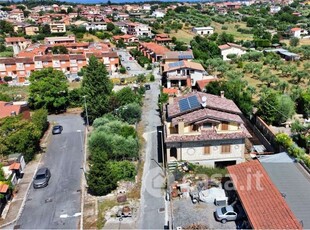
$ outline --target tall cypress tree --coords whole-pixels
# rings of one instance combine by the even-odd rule
[[[88,117],[90,125],[97,118],[103,115],[108,112],[108,99],[112,92],[113,84],[110,80],[105,65],[95,57],[91,56],[88,64],[85,69],[82,84],[82,88],[83,96],[86,96]]]

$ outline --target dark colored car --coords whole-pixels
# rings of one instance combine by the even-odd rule
[[[148,84],[145,85],[145,90],[150,90],[151,88],[152,87]]]
[[[37,172],[34,178],[33,185],[34,189],[46,187],[48,184],[49,180],[51,176],[50,170],[47,168],[40,168]]]
[[[52,133],[53,135],[57,134],[61,134],[62,130],[63,132],[63,127],[61,125],[57,125],[53,127]]]
[[[126,68],[127,70],[131,70],[131,69],[128,65]]]

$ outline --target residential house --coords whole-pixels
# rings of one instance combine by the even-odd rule
[[[61,22],[54,22],[49,24],[51,33],[65,33],[66,31],[66,27],[65,23]]]
[[[152,11],[151,10],[151,5],[149,4],[143,4],[142,10],[148,12]]]
[[[107,26],[106,22],[87,22],[86,27],[86,29],[87,31],[92,30],[105,30],[103,31],[107,30]]]
[[[292,211],[298,219],[302,224],[304,229],[310,229],[310,219],[308,218],[310,214],[310,199],[308,199],[308,195],[310,192],[310,175],[307,173],[303,173],[303,169],[302,165],[294,159],[289,156],[286,152],[276,153],[278,154],[266,155],[261,155],[258,159],[261,164],[264,168],[270,178],[277,188],[285,198],[285,200]]]
[[[163,67],[162,78],[162,84],[168,88],[175,87],[179,88],[182,87],[188,87],[190,88],[195,85],[197,80],[199,80],[203,79],[206,74],[206,72],[202,65],[199,63],[187,61],[182,60],[184,61],[173,62],[171,63],[167,63],[162,66]]]
[[[296,28],[291,28],[290,30],[290,34],[292,37],[301,38],[301,28],[298,28],[294,27]]]
[[[119,40],[123,40],[125,44],[126,43],[134,43],[139,42],[139,40],[136,36],[132,35],[124,34],[126,35],[117,35],[112,37],[115,42],[116,40],[117,44]]]
[[[24,119],[30,119],[30,110],[27,103],[12,102],[8,102],[0,101],[0,119],[3,118],[12,116],[16,116],[21,114]]]
[[[238,56],[238,57],[246,53],[246,49],[239,45],[232,43],[228,43],[223,45],[218,46],[221,51],[221,54],[224,61],[230,60],[227,56],[231,54],[234,54]]]
[[[281,7],[276,5],[272,5],[271,7],[270,5],[270,13],[273,14],[278,13],[281,9]]]
[[[244,125],[244,123],[240,116],[242,113],[232,100],[226,99],[223,94],[220,96],[198,92],[193,92],[183,96],[174,98],[166,106],[164,110],[164,140],[166,147],[166,161],[168,165],[180,161],[186,161],[197,164],[220,167],[240,163],[244,161],[245,145],[245,138],[251,137]]]
[[[0,10],[0,20],[6,20],[8,17],[8,13],[9,12],[5,11]]]
[[[138,50],[141,51],[144,56],[150,59],[151,59],[152,62],[159,62],[165,54],[165,53],[170,51],[169,49],[156,43],[152,42],[141,42],[139,45]]]
[[[116,22],[113,22],[114,25],[118,27],[120,28],[118,29],[120,29],[122,33],[127,34],[128,30],[127,24],[126,21],[120,21]]]
[[[147,25],[139,23],[127,23],[127,33],[131,35],[147,37],[151,37],[152,33],[151,32],[151,28]]]
[[[162,63],[165,64],[181,61],[185,60],[186,61],[191,61],[195,58],[194,57],[192,50],[187,50],[189,51],[170,51],[166,52],[162,58]]]
[[[152,15],[150,16],[157,18],[163,18],[165,16],[165,12],[162,11],[157,9],[158,10],[153,11]]]
[[[168,34],[166,34],[162,33],[164,34],[156,34],[154,39],[157,44],[160,44],[167,45],[172,42],[172,40]]]
[[[200,35],[210,35],[214,33],[214,28],[209,26],[207,27],[193,27],[192,30],[195,34]]]
[[[195,87],[198,91],[203,92],[207,91],[206,90],[205,87],[211,82],[216,81],[219,79],[213,76],[208,76],[206,77],[205,78],[200,80],[196,80],[196,84]]]
[[[28,25],[24,27],[25,34],[30,36],[35,35],[38,33],[39,33],[39,26],[35,25]]]
[[[227,167],[228,171],[238,199],[241,203],[244,210],[247,216],[249,228],[254,229],[301,229],[303,228],[296,216],[287,203],[286,194],[279,190],[271,178],[270,178],[266,169],[258,160],[253,160],[251,161]],[[282,178],[283,183],[282,187],[288,188],[289,186],[292,192],[290,195],[295,192],[302,194],[305,187],[300,183],[302,182],[299,177],[294,177],[297,175],[286,172],[286,166],[279,170],[280,165],[274,164],[275,169],[268,167],[268,170],[273,171],[273,174],[278,178]],[[293,205],[297,208],[299,207],[299,213],[303,212],[303,210],[309,210],[306,203],[308,199],[306,195],[305,200],[299,197],[295,200]],[[303,216],[308,220],[309,219],[307,214]],[[303,173],[299,172],[299,176],[303,177]],[[309,184],[309,180],[305,183]],[[298,187],[293,186],[298,184]]]
[[[21,22],[25,21],[25,19],[23,11],[20,9],[13,9],[13,10],[9,12],[8,19],[9,19],[16,22]]]
[[[73,35],[68,35],[70,36],[56,37],[47,37],[44,39],[44,43],[47,44],[53,44],[70,43],[75,43],[76,41],[75,36]]]
[[[27,48],[31,43],[31,41],[26,39],[23,37],[6,37],[5,40],[5,46],[8,47],[13,47],[13,51],[15,55],[19,53],[21,51]]]
[[[128,20],[130,18],[129,14],[120,12],[118,12],[114,17],[114,19],[122,21],[124,20]]]

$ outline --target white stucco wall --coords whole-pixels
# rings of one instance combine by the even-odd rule
[[[236,54],[237,56],[241,56],[241,55],[246,53],[247,52],[243,50],[235,47],[230,47],[232,48],[226,49],[221,51],[221,55],[222,55],[224,61],[229,60],[231,59],[227,58],[227,55],[232,54]]]

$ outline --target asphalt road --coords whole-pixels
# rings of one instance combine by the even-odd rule
[[[151,84],[151,90],[146,91],[145,101],[143,111],[142,119],[145,123],[146,127],[146,131],[143,136],[146,140],[146,146],[144,170],[143,175],[141,197],[141,211],[138,226],[139,229],[163,229],[165,224],[165,210],[164,191],[163,187],[164,185],[164,174],[160,165],[162,161],[161,159],[160,138],[158,131],[158,128],[161,124],[157,105],[158,94],[160,93],[158,80]]]
[[[122,66],[126,67],[125,68],[129,67],[130,69],[131,70],[127,70],[127,73],[132,76],[133,75],[143,74],[147,71],[139,65],[136,60],[135,61],[131,55],[130,55],[128,51],[122,50],[117,50],[117,54],[122,56],[120,58]],[[132,58],[132,60],[129,59]]]
[[[59,124],[63,126],[63,130],[62,134],[56,135],[52,135],[48,148],[41,162],[40,167],[48,167],[51,172],[51,178],[47,187],[36,190],[31,186],[27,200],[22,214],[15,227],[25,229],[77,229],[80,220],[81,210],[81,193],[80,195],[82,173],[81,166],[82,166],[84,149],[84,130],[83,121],[79,115],[54,115],[49,117],[49,122]]]

